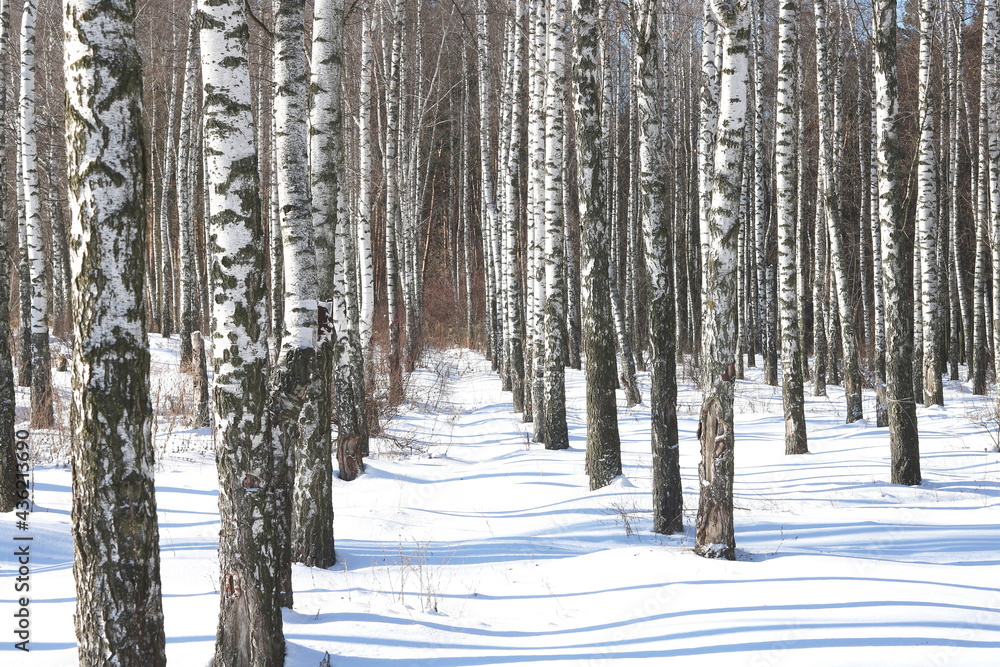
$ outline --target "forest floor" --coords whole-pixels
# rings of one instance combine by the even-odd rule
[[[735,507],[738,561],[710,561],[692,554],[698,482],[696,429],[700,396],[683,376],[679,408],[686,533],[667,537],[651,534],[649,405],[627,408],[618,393],[624,474],[614,485],[591,493],[584,470],[585,408],[583,373],[566,373],[571,449],[551,452],[533,443],[488,363],[478,352],[430,352],[408,382],[408,399],[373,446],[366,475],[349,484],[335,479],[337,565],[327,571],[294,566],[295,606],[283,613],[288,665],[316,667],[328,652],[339,666],[547,664],[560,665],[648,664],[749,665],[1000,665],[1000,459],[995,398],[973,397],[966,383],[948,382],[945,408],[918,409],[924,482],[915,488],[890,485],[888,433],[867,421],[844,426],[843,391],[831,385],[827,397],[806,397],[810,455],[785,456],[780,389],[763,384],[761,370],[752,368],[737,386]],[[216,472],[209,431],[184,426],[192,390],[177,370],[177,339],[152,339],[158,461],[156,478],[168,662],[186,667],[211,663],[218,605]],[[0,518],[0,666],[76,664],[67,430],[33,434],[35,508],[31,515],[31,654],[14,651],[14,516]],[[68,409],[69,373],[59,373],[61,415]],[[873,395],[865,392],[865,415],[873,416]],[[27,394],[18,396],[22,418],[27,416]],[[641,374],[643,396],[648,399],[648,375]]]

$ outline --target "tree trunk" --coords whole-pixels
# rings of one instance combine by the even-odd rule
[[[877,101],[877,147],[879,194],[879,215],[883,233],[883,258],[886,319],[886,383],[892,464],[892,484],[916,485],[921,482],[916,411],[912,379],[912,293],[907,267],[907,248],[904,235],[904,220],[900,184],[899,143],[897,125],[898,87],[896,53],[896,0],[877,0],[874,10],[875,70]]]
[[[718,136],[712,162],[701,166],[709,171],[713,185],[710,213],[706,226],[707,238],[704,268],[705,284],[702,365],[702,383],[704,394],[698,431],[701,447],[699,508],[697,518],[695,552],[705,557],[735,559],[732,491],[734,468],[733,400],[735,388],[737,244],[742,177],[741,167],[747,106],[746,83],[749,42],[749,10],[744,1],[734,4],[709,0],[721,30],[722,64],[721,68]]]
[[[849,259],[847,249],[844,244],[845,224],[842,217],[836,173],[838,166],[834,145],[836,123],[834,117],[838,102],[832,64],[837,55],[828,31],[826,12],[826,0],[817,0],[814,4],[816,19],[818,102],[820,119],[819,126],[820,176],[819,187],[828,230],[830,257],[835,283],[835,302],[838,308],[842,350],[846,407],[846,423],[852,423],[863,418],[862,401],[862,381],[853,321],[853,293],[850,287],[848,268]]]
[[[650,293],[649,321],[651,389],[650,397],[651,419],[651,443],[653,458],[653,531],[668,534],[683,531],[683,503],[679,456],[679,443],[677,419],[676,350],[676,328],[672,262],[672,230],[665,212],[665,191],[663,179],[663,141],[660,117],[664,92],[660,58],[661,2],[636,2],[637,32],[636,56],[638,68],[638,142],[640,206]]]
[[[16,419],[15,382],[11,348],[12,336],[8,306],[10,295],[10,270],[12,266],[8,244],[7,188],[0,188],[0,305],[0,362],[0,513],[10,512],[21,499],[18,492],[18,463],[15,448],[15,427]],[[8,61],[4,56],[0,61],[0,115],[0,127],[6,127],[8,97],[7,93]],[[9,46],[9,34],[10,0],[0,0],[0,53],[6,54]],[[6,169],[8,155],[7,132],[0,132],[0,164]]]
[[[920,135],[917,171],[917,227],[921,272],[919,276],[921,291],[920,313],[923,333],[922,366],[918,375],[922,385],[922,398],[926,406],[943,405],[943,386],[941,381],[939,352],[943,336],[944,317],[938,304],[941,280],[938,271],[939,205],[937,187],[937,149],[934,125],[935,98],[932,75],[932,44],[936,9],[935,0],[921,0],[919,9],[921,33],[920,38],[919,106]]]
[[[291,570],[291,521],[296,447],[302,447],[299,425],[300,412],[310,386],[310,377],[315,359],[315,347],[318,325],[317,298],[317,251],[314,235],[309,186],[307,85],[308,77],[305,48],[304,0],[276,0],[274,58],[275,94],[273,108],[277,132],[273,138],[276,150],[280,227],[283,252],[284,292],[282,347],[271,377],[269,402],[274,458],[275,527],[278,540],[276,592],[283,607],[292,607]]]
[[[796,232],[797,200],[797,168],[801,168],[796,117],[799,103],[797,56],[799,32],[797,2],[787,1],[780,5],[779,23],[778,84],[776,110],[776,175],[779,271],[779,305],[781,321],[782,393],[785,422],[785,451],[787,455],[803,454],[808,451],[804,404],[804,396],[797,301]]]
[[[591,491],[606,486],[622,472],[621,453],[615,397],[615,342],[608,285],[608,231],[604,185],[601,179],[603,128],[600,110],[600,90],[599,77],[600,55],[599,0],[573,0],[573,18],[576,35],[574,46],[575,81],[574,88],[577,170],[581,233],[582,298],[587,410],[587,467]]]
[[[195,197],[197,182],[195,166],[197,157],[192,145],[194,137],[196,87],[199,73],[197,68],[199,59],[197,18],[193,10],[197,4],[193,2],[190,20],[182,103],[180,135],[177,148],[178,156],[177,174],[178,178],[178,193],[177,202],[179,241],[179,285],[181,309],[180,326],[180,369],[187,371],[192,370],[193,362],[192,334],[195,328],[198,308],[194,257],[198,252],[196,245],[195,220]]]
[[[215,444],[219,478],[219,511],[222,527],[219,538],[220,610],[214,662],[217,667],[282,665],[284,653],[280,600],[276,592],[278,545],[274,491],[274,466],[267,406],[268,361],[265,326],[266,300],[259,176],[254,138],[247,62],[248,34],[244,6],[237,2],[199,2],[204,114],[203,127],[211,252]]]
[[[24,211],[28,273],[30,285],[31,411],[30,424],[32,428],[50,428],[55,424],[53,408],[49,343],[48,304],[46,284],[49,269],[44,245],[37,154],[35,103],[36,0],[25,0],[22,16],[21,47],[21,91],[19,103],[19,130],[24,198]]]
[[[551,4],[550,19],[548,25],[548,85],[545,101],[545,232],[544,251],[546,294],[544,311],[545,347],[544,392],[545,449],[567,449],[569,445],[566,411],[565,373],[566,359],[566,306],[564,241],[563,176],[564,145],[563,104],[565,93],[566,6],[565,0],[549,0]]]
[[[166,665],[160,582],[159,544],[153,470],[152,413],[149,392],[150,357],[143,299],[146,234],[145,168],[141,119],[142,73],[134,35],[135,7],[130,2],[118,7],[85,0],[68,0],[64,15],[67,106],[66,131],[73,237],[74,334],[72,425],[74,574],[77,599],[75,619],[80,665],[114,664],[138,667]]]

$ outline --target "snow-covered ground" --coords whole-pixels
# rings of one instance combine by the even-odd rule
[[[889,484],[888,434],[866,422],[844,426],[843,391],[831,385],[828,397],[807,397],[810,455],[784,456],[780,390],[764,385],[756,368],[737,386],[736,531],[738,562],[709,561],[692,554],[694,509],[697,505],[697,393],[684,377],[679,406],[686,533],[669,537],[651,535],[649,406],[627,409],[619,401],[625,475],[610,487],[590,493],[584,469],[585,428],[583,375],[567,372],[571,450],[550,452],[533,443],[482,355],[467,351],[431,353],[409,382],[408,401],[379,440],[362,479],[334,485],[338,565],[326,571],[295,566],[295,608],[284,613],[289,666],[316,666],[329,651],[334,665],[650,664],[755,665],[1000,665],[1000,454],[993,451],[998,428],[993,398],[973,397],[966,384],[948,383],[945,408],[919,409],[924,484],[913,489]],[[176,341],[152,336],[158,452],[157,490],[168,661],[185,667],[210,664],[217,615],[217,542],[216,473],[208,432],[186,429],[180,395],[191,391],[178,376]],[[0,665],[75,665],[69,469],[61,465],[69,440],[64,432],[32,435],[41,456],[34,475],[31,654],[14,651],[13,515],[0,516]],[[65,406],[69,374],[58,374]],[[866,392],[865,415],[873,415],[873,398]],[[648,400],[648,376],[641,376],[644,395]]]

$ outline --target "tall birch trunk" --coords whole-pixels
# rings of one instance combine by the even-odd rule
[[[637,20],[637,36],[636,53],[638,76],[636,93],[638,97],[638,143],[640,204],[639,209],[646,252],[645,257],[650,290],[649,321],[651,389],[651,445],[653,457],[653,489],[654,533],[667,534],[683,531],[683,502],[679,458],[679,441],[677,419],[676,346],[676,320],[672,265],[672,229],[665,211],[664,147],[661,117],[663,89],[660,36],[661,2],[634,2],[634,9]]]
[[[403,33],[404,5],[402,0],[394,0],[392,7],[391,49],[386,97],[386,133],[383,151],[386,184],[385,235],[387,297],[389,340],[389,402],[393,405],[399,404],[403,398],[402,360],[400,355],[399,288],[399,250],[402,244],[397,233],[401,220],[399,148],[398,144],[401,98],[401,56]]]
[[[600,107],[600,13],[598,0],[573,0],[573,18],[575,30],[574,55],[574,88],[577,170],[581,232],[582,297],[587,409],[587,470],[592,490],[606,486],[622,472],[621,453],[615,396],[615,342],[608,286],[608,230],[604,184],[601,178],[603,129]]]
[[[173,144],[173,138],[181,105],[177,98],[177,79],[180,69],[174,66],[167,98],[168,117],[165,142],[160,205],[157,217],[157,226],[160,236],[161,253],[160,258],[162,283],[160,287],[160,333],[165,338],[169,338],[173,332],[174,316],[173,300],[175,295],[173,290],[174,278],[173,253],[174,243],[171,239],[170,228],[170,212],[171,202],[176,199],[175,173],[177,149]]]
[[[829,242],[830,261],[835,282],[836,304],[839,310],[840,338],[844,368],[844,383],[846,407],[846,423],[852,423],[863,418],[862,401],[862,379],[854,330],[853,295],[850,285],[848,269],[849,256],[844,243],[846,232],[840,205],[837,174],[838,162],[834,145],[837,126],[835,118],[838,99],[830,65],[835,56],[835,44],[829,33],[826,12],[826,0],[816,0],[814,7],[816,19],[816,46],[819,123],[820,190],[819,197],[823,199]]]
[[[49,269],[47,264],[43,236],[42,206],[38,172],[35,107],[36,0],[25,0],[22,15],[21,44],[21,84],[19,106],[19,130],[26,238],[26,249],[31,300],[30,314],[31,378],[31,413],[30,424],[32,428],[51,428],[54,424],[49,343],[48,303],[46,283]]]
[[[180,120],[180,132],[177,148],[178,157],[177,172],[177,206],[179,241],[179,286],[181,310],[180,315],[180,368],[191,372],[194,368],[191,335],[195,329],[198,307],[194,256],[197,254],[195,229],[196,171],[193,167],[198,156],[192,145],[195,134],[195,98],[198,81],[198,60],[200,56],[196,12],[196,2],[192,2],[191,7]]]
[[[989,186],[990,216],[987,222],[993,251],[992,256],[993,317],[992,326],[993,354],[995,377],[1000,378],[1000,348],[1000,120],[996,117],[1000,109],[1000,65],[996,52],[1000,35],[1000,10],[997,5],[997,0],[985,0],[983,14],[981,81],[985,82],[982,88],[981,103],[987,110],[983,116],[987,119],[985,148],[989,173],[980,175],[980,187]]]
[[[5,304],[0,310],[0,440],[0,512],[10,512],[20,500],[18,492],[18,462],[15,447],[15,426],[16,420],[15,381],[11,347],[12,339],[8,304],[10,296],[10,271],[13,267],[8,244],[8,227],[7,212],[9,207],[7,199],[8,188],[0,188],[0,304]],[[8,108],[7,82],[9,77],[7,53],[10,33],[10,0],[0,0],[0,54],[5,54],[0,59],[0,127],[6,128]],[[5,169],[8,162],[7,132],[0,132],[0,163]]]
[[[765,170],[766,153],[763,139],[764,119],[766,112],[763,88],[764,84],[763,31],[763,3],[757,3],[754,35],[756,50],[754,61],[754,145],[753,153],[754,201],[753,215],[757,261],[756,268],[756,287],[758,294],[755,313],[759,331],[763,357],[765,382],[770,385],[777,385],[778,347],[774,341],[775,331],[770,314],[774,306],[768,300],[770,282],[767,277],[768,261],[767,234],[769,222]]]
[[[371,123],[373,66],[372,39],[372,14],[366,7],[362,12],[361,61],[361,75],[358,117],[359,180],[358,189],[359,222],[358,229],[360,302],[359,321],[359,331],[362,346],[367,352],[371,342],[374,307],[374,271],[372,255],[372,203],[371,199],[372,143]]]
[[[491,146],[493,92],[489,74],[490,56],[486,0],[478,0],[477,30],[480,126],[479,130],[481,207],[480,214],[483,236],[486,292],[487,340],[494,369],[499,369],[500,357],[498,353],[502,347],[497,325],[498,321],[496,288],[499,282],[497,267],[498,258],[494,252],[495,245],[494,234],[498,230],[497,217],[495,171]]]
[[[899,142],[897,125],[898,89],[896,50],[896,0],[877,0],[874,10],[875,74],[877,101],[877,148],[879,195],[879,216],[883,234],[882,252],[884,272],[886,339],[886,384],[890,437],[892,484],[916,485],[921,482],[916,407],[913,395],[912,370],[912,316],[911,285],[907,269],[907,248],[904,236],[904,221],[900,183]]]
[[[780,4],[778,30],[778,71],[776,117],[776,180],[778,235],[779,281],[779,308],[781,321],[782,393],[785,422],[785,453],[789,455],[802,454],[808,452],[804,404],[804,396],[797,301],[796,231],[798,207],[797,172],[800,167],[796,107],[799,103],[797,56],[799,35],[798,6],[795,0],[785,0]]]
[[[936,8],[934,0],[921,0],[919,9],[921,33],[920,40],[919,103],[920,135],[917,174],[918,183],[916,224],[918,228],[921,293],[920,311],[922,318],[923,340],[923,362],[921,371],[924,403],[928,407],[934,404],[943,405],[943,387],[940,376],[939,350],[942,336],[938,334],[945,323],[938,306],[939,284],[937,248],[938,232],[937,154],[933,112],[935,103],[932,75],[932,43]]]
[[[284,642],[277,584],[278,541],[273,481],[275,473],[267,406],[268,361],[265,323],[267,302],[257,153],[254,138],[247,59],[248,33],[244,5],[233,1],[219,2],[199,0],[200,31],[203,84],[205,170],[211,259],[215,445],[219,479],[219,512],[222,525],[219,538],[220,610],[214,661],[216,666],[275,666],[283,662]]]
[[[520,17],[523,9],[523,2],[516,2],[517,13],[510,30],[511,48],[511,59],[507,85],[505,89],[505,105],[510,111],[509,125],[506,131],[507,143],[504,164],[504,203],[503,228],[506,273],[505,288],[506,334],[509,353],[509,373],[513,397],[514,412],[525,412],[525,367],[523,299],[518,240],[520,225],[520,211],[519,207],[521,134],[523,90],[521,86],[525,43],[522,37]],[[463,185],[463,198],[467,195]]]
[[[564,141],[563,107],[565,94],[566,8],[565,0],[549,0],[551,7],[548,24],[548,48],[547,63],[548,85],[545,98],[545,230],[544,253],[546,289],[544,315],[545,338],[544,400],[545,442],[546,449],[565,449],[569,447],[566,413],[565,371],[566,361],[566,307],[564,237],[563,180]]]
[[[72,226],[73,287],[75,299],[72,422],[74,575],[77,598],[75,620],[80,665],[112,664],[137,667],[166,665],[160,581],[159,544],[153,468],[152,413],[149,392],[150,355],[143,299],[146,233],[145,168],[141,120],[142,70],[134,33],[135,5],[128,1],[114,5],[88,0],[68,0],[64,8],[67,155]]]
[[[880,220],[880,205],[878,159],[877,93],[873,88],[870,119],[871,123],[869,198],[872,233],[874,309],[875,313],[875,339],[874,343],[875,369],[876,425],[880,428],[889,426],[888,407],[886,403],[885,303],[884,276],[882,258],[882,230]]]
[[[534,0],[529,17],[530,23],[528,65],[528,135],[527,212],[528,220],[527,277],[530,331],[529,337],[532,414],[534,429],[533,440],[540,443],[545,443],[544,385],[545,357],[545,196],[545,118],[544,99],[545,95],[547,30],[546,25],[547,6],[545,0]]]
[[[695,552],[705,557],[735,559],[735,543],[733,517],[734,433],[733,403],[735,382],[737,246],[742,177],[741,172],[747,105],[746,84],[749,47],[749,10],[745,2],[731,3],[709,0],[721,30],[722,57],[717,138],[712,163],[701,166],[709,171],[713,189],[706,229],[704,323],[702,338],[702,383],[704,394],[698,430],[701,447],[699,508],[697,518]]]

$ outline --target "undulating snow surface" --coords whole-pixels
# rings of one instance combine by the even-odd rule
[[[584,384],[581,372],[566,373],[571,450],[550,452],[533,443],[482,355],[465,350],[430,354],[409,381],[407,403],[374,446],[366,475],[352,483],[335,482],[337,565],[328,571],[295,566],[295,608],[284,612],[289,666],[316,666],[328,650],[335,665],[651,664],[752,665],[1000,665],[1000,457],[984,422],[994,399],[971,396],[967,384],[947,383],[945,408],[919,409],[924,483],[916,489],[889,485],[888,432],[865,422],[843,426],[843,393],[831,385],[828,397],[806,397],[810,455],[785,457],[780,390],[762,385],[756,368],[737,384],[737,562],[710,561],[692,554],[697,485],[696,431],[699,396],[685,379],[679,406],[687,533],[667,538],[650,534],[649,407],[619,408],[625,475],[610,487],[590,493],[584,470]],[[169,412],[185,385],[177,376],[177,341],[153,336],[153,401],[159,406],[157,483],[168,660],[184,667],[209,664],[212,656],[217,610],[217,482],[209,432],[189,430]],[[32,651],[26,655],[13,648],[13,515],[0,516],[0,665],[75,665],[69,469],[49,463],[35,467],[31,587]],[[65,435],[32,435],[43,457],[57,457]],[[57,374],[65,405],[69,374]],[[873,396],[865,393],[865,415],[874,415]],[[648,400],[648,376],[639,376]],[[27,395],[18,396],[26,418]]]

